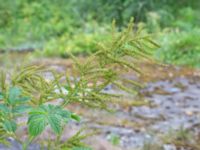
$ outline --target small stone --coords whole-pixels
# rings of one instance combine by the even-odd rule
[[[191,111],[186,110],[185,113],[186,115],[191,116],[193,115],[193,112]]]
[[[175,146],[174,145],[166,144],[163,146],[164,150],[177,150]]]

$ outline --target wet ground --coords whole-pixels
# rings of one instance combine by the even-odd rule
[[[164,144],[162,138],[165,138],[164,135],[169,135],[169,133],[175,134],[180,130],[184,130],[181,132],[191,131],[193,138],[196,136],[199,136],[200,130],[200,78],[196,77],[193,78],[179,77],[172,80],[161,80],[153,82],[148,82],[146,89],[141,90],[140,94],[144,96],[142,98],[149,102],[148,105],[139,106],[135,107],[130,105],[125,107],[118,106],[117,110],[114,114],[110,114],[103,112],[96,112],[96,114],[93,114],[91,121],[87,122],[87,125],[92,128],[99,129],[102,131],[101,137],[104,139],[108,139],[110,135],[114,135],[119,138],[119,145],[122,150],[129,149],[139,149],[143,148],[145,143],[152,143],[161,145],[162,149],[169,150],[174,150],[176,149],[172,142],[171,144],[168,143]],[[173,135],[170,136],[173,138]]]
[[[141,89],[138,96],[134,97],[128,94],[117,104],[112,104],[111,108],[115,109],[115,112],[111,113],[101,110],[93,110],[78,106],[69,106],[69,108],[81,115],[83,119],[80,124],[71,123],[67,128],[64,136],[68,137],[85,125],[91,129],[97,129],[101,133],[85,140],[96,150],[155,150],[196,150],[200,149],[199,145],[200,141],[198,138],[200,135],[200,76],[199,71],[187,68],[169,66],[165,66],[146,64],[140,64],[144,69],[144,75],[139,77],[138,80],[143,80],[146,85],[145,88]],[[43,63],[61,72],[71,67],[71,60],[47,59],[43,59],[39,64]],[[108,92],[116,93],[121,92],[110,86],[105,89]],[[132,73],[126,74],[127,78],[136,78]],[[33,63],[38,64],[38,61],[33,61]],[[14,146],[16,150],[21,148],[17,148]],[[41,136],[46,136],[45,133]]]

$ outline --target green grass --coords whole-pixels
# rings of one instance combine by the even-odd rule
[[[195,67],[200,67],[200,35],[200,29],[193,29],[192,31],[188,32],[184,31],[180,32],[173,32],[166,34],[163,35],[162,34],[160,44],[161,42],[161,48],[157,51],[156,56],[159,59],[165,62],[166,63],[178,65],[188,66]]]
[[[177,16],[172,19],[172,21],[169,26],[162,29],[159,25],[160,25],[160,21],[162,17],[158,15],[156,19],[156,14],[154,14],[154,16],[151,21],[147,22],[147,29],[149,24],[152,26],[149,26],[155,30],[153,31],[160,31],[157,38],[158,42],[161,46],[161,48],[157,50],[156,55],[155,53],[156,58],[157,58],[165,63],[178,65],[183,66],[196,67],[200,67],[200,34],[200,23],[199,10],[192,9],[191,7],[186,7],[177,11]]]

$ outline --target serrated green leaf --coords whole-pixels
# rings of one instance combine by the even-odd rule
[[[93,150],[91,148],[83,147],[76,147],[72,148],[72,150]]]
[[[62,122],[64,122],[67,120],[72,119],[72,116],[73,116],[73,119],[76,118],[75,120],[78,120],[78,118],[76,115],[72,115],[73,114],[72,113],[58,106],[50,105],[42,105],[37,108],[32,109],[29,113],[28,124],[28,128],[30,135],[35,136],[39,135],[45,128],[48,125],[50,125],[51,129],[57,134],[61,133],[62,127]]]
[[[32,109],[29,113],[29,115],[36,115],[39,114],[37,115],[44,114],[44,115],[47,114],[47,111],[41,107],[43,107],[44,106],[40,106],[37,108]]]
[[[67,121],[66,122],[70,120],[71,118],[71,112],[66,110],[61,110],[61,108],[58,112],[57,110],[57,114],[61,116],[63,120]]]
[[[61,116],[55,114],[53,115],[49,115],[48,118],[48,122],[50,125],[53,131],[57,134],[61,133],[62,130],[61,125],[61,118],[62,120]]]
[[[3,127],[6,131],[11,132],[15,132],[17,128],[17,124],[13,121],[11,120],[5,120],[3,123]]]
[[[42,133],[42,132],[45,128],[47,124],[47,119],[45,115],[43,114],[35,114],[37,115],[33,115],[29,116],[28,123],[28,131],[31,136],[36,136]]]
[[[30,100],[30,98],[28,97],[21,97],[17,99],[16,98],[16,103],[24,103]]]
[[[30,98],[28,97],[23,97],[21,96],[22,90],[20,88],[16,87],[11,87],[9,90],[8,102],[9,104],[13,104],[24,103],[30,100]]]
[[[0,104],[0,111],[2,111],[4,113],[9,113],[10,111],[10,109],[4,104]]]
[[[12,112],[15,113],[23,113],[28,111],[28,109],[29,111],[31,107],[27,105],[19,105],[21,106],[17,106],[13,108]]]
[[[13,104],[14,101],[19,97],[21,93],[21,89],[16,87],[11,87],[9,90],[8,102],[12,104]]]

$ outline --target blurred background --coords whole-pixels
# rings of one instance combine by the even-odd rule
[[[136,25],[142,28],[149,33],[153,33],[155,39],[161,46],[161,48],[155,50],[155,57],[165,62],[180,65],[185,65],[195,67],[200,67],[200,16],[200,0],[181,0],[177,1],[171,0],[99,0],[96,1],[92,0],[45,0],[41,1],[35,0],[5,0],[7,1],[0,0],[0,52],[15,51],[30,51],[34,50],[38,55],[47,56],[58,56],[65,57],[66,53],[70,51],[75,54],[82,53],[82,54],[96,51],[95,42],[107,40],[111,37],[107,34],[110,30],[112,20],[115,19],[119,31],[122,27],[126,26],[132,16],[134,17]]]
[[[70,109],[83,117],[83,124],[93,129],[98,129],[102,131],[100,135],[91,138],[86,142],[92,146],[94,150],[137,150],[200,150],[200,69],[200,0],[92,0],[0,0],[0,68],[12,69],[16,62],[22,63],[27,53],[32,58],[25,61],[33,60],[33,64],[38,65],[43,63],[47,66],[55,69],[59,72],[64,74],[66,70],[72,67],[72,62],[68,57],[68,52],[72,53],[80,57],[80,61],[97,50],[96,43],[106,41],[111,39],[111,25],[113,20],[116,20],[117,30],[121,31],[128,23],[132,16],[135,23],[134,30],[142,28],[142,32],[151,34],[154,41],[155,41],[161,46],[154,49],[152,57],[160,63],[154,64],[139,61],[139,65],[144,74],[143,76],[137,77],[133,74],[127,74],[125,77],[139,81],[147,86],[140,90],[136,98],[129,95],[124,98],[119,104],[115,104],[116,111],[114,113],[98,110],[92,110],[78,106],[70,106]],[[69,129],[66,135],[79,129],[81,126],[72,124]],[[112,93],[118,93],[111,85],[106,90]]]

